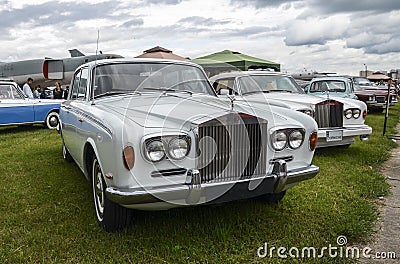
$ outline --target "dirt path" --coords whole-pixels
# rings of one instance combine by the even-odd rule
[[[359,264],[380,263],[400,263],[400,146],[392,150],[392,157],[383,165],[382,173],[387,179],[387,180],[392,187],[391,190],[392,193],[386,197],[382,199],[381,217],[377,227],[378,231],[374,238],[374,242],[368,244],[367,246],[371,248],[371,259],[360,258]],[[398,135],[394,137],[400,144],[400,123],[397,127]],[[396,259],[388,259],[393,257],[393,251],[396,255]]]

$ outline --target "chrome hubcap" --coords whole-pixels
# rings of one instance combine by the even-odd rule
[[[50,116],[49,123],[52,127],[53,127],[57,126],[58,122],[58,118],[56,116],[52,116],[51,118]]]
[[[92,174],[93,180],[93,188],[94,200],[96,209],[96,213],[100,222],[103,218],[104,206],[104,187],[102,179],[102,174],[97,160],[95,159],[93,163],[93,176]]]

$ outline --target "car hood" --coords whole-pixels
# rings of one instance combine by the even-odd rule
[[[387,94],[387,90],[378,89],[374,89],[369,86],[365,86],[363,90],[358,90],[357,89],[356,94],[371,95],[385,95]]]
[[[240,96],[236,96],[236,100],[237,102],[241,102],[245,104],[252,104],[257,107],[260,107],[264,109],[268,108],[268,106],[276,106],[290,109],[299,110],[307,110],[313,107],[309,106],[311,105],[306,105],[302,103],[293,102],[289,102],[285,100],[269,98],[266,94],[250,94],[252,95]],[[223,96],[219,97],[224,100],[229,101],[228,97]]]
[[[304,109],[304,106],[314,109],[316,104],[326,101],[328,98],[328,96],[322,96],[324,95],[316,96],[305,94],[296,93],[278,92],[272,92],[265,94],[253,94],[245,96],[246,100],[251,101],[256,101],[261,102],[267,100],[270,104],[275,105],[276,100],[281,104],[283,103],[287,105],[292,109],[299,110]],[[343,103],[345,108],[354,107],[358,107],[358,101],[353,99],[337,97],[332,97],[332,95],[329,99],[337,101]]]
[[[141,126],[149,128],[155,128],[159,127],[176,129],[185,127],[186,130],[190,130],[192,125],[196,125],[207,121],[233,112],[250,114],[268,120],[272,118],[275,123],[284,124],[293,123],[297,124],[299,122],[295,120],[288,121],[289,117],[285,117],[277,113],[273,113],[252,105],[246,105],[239,102],[235,103],[232,111],[232,102],[224,101],[216,97],[205,95],[199,95],[167,94],[158,96],[150,95],[137,95],[109,98],[102,100],[96,101],[97,107],[118,117],[123,121],[125,117]]]

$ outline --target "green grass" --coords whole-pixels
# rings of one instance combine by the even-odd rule
[[[107,233],[96,224],[90,186],[77,166],[63,161],[61,153],[61,141],[57,132],[45,129],[40,126],[0,128],[0,172],[3,179],[0,185],[0,263],[217,263],[343,263],[349,261],[340,258],[308,259],[291,259],[267,258],[261,259],[257,257],[257,249],[267,242],[271,247],[310,247],[321,248],[330,244],[335,246],[337,236],[345,235],[351,245],[364,242],[370,238],[377,216],[376,199],[389,193],[389,186],[378,172],[379,167],[389,156],[389,150],[396,145],[388,138],[382,136],[383,114],[369,114],[366,122],[375,129],[369,142],[357,142],[347,149],[319,150],[313,162],[322,169],[317,177],[290,189],[282,202],[277,206],[268,206],[257,200],[240,201],[219,205],[151,212],[137,212],[131,227],[118,234]],[[388,135],[393,134],[400,115],[400,106],[391,108],[388,126]]]

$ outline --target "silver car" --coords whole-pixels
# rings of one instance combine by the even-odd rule
[[[365,103],[354,99],[334,97],[327,93],[322,96],[314,96],[306,94],[298,85],[292,77],[282,73],[259,71],[244,71],[242,72],[232,72],[219,74],[210,78],[213,86],[222,98],[226,98],[224,92],[236,95],[236,100],[243,101],[258,107],[274,105],[299,111],[313,117],[318,124],[318,140],[317,147],[348,146],[355,142],[354,138],[359,136],[363,140],[368,140],[369,136],[372,132],[372,128],[364,123],[367,115],[367,107]]]
[[[299,112],[272,106],[268,110],[233,101],[227,102],[218,98],[202,70],[198,65],[187,62],[149,59],[119,59],[92,62],[79,67],[74,74],[68,100],[61,105],[59,130],[62,137],[64,160],[75,161],[86,177],[91,181],[97,222],[108,231],[116,231],[129,225],[133,213],[131,209],[156,210],[258,197],[268,202],[277,202],[282,199],[287,189],[304,180],[314,177],[320,169],[311,164],[317,140],[317,124],[312,118]]]

